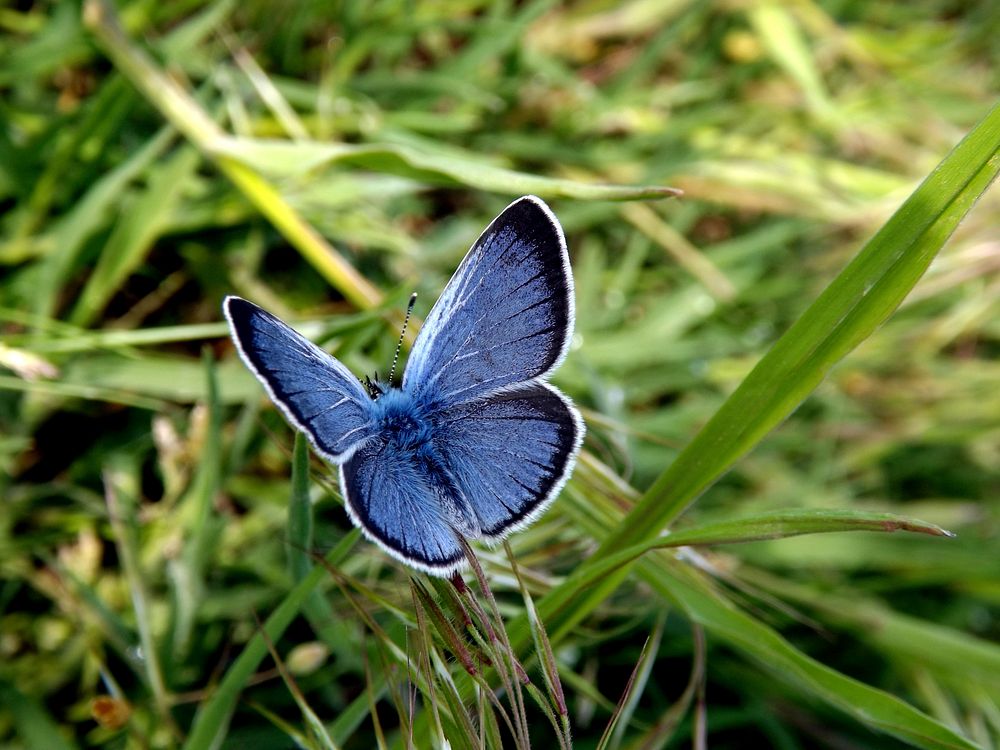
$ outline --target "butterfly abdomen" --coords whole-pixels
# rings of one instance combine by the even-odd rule
[[[397,455],[396,460],[419,468],[415,475],[422,479],[424,492],[435,498],[444,520],[452,529],[467,537],[474,538],[481,536],[481,525],[434,443],[434,420],[420,401],[405,391],[398,388],[388,388],[373,404],[380,437],[392,445]],[[413,518],[414,523],[420,522],[420,518]]]

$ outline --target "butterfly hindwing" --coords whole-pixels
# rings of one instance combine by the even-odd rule
[[[472,247],[430,313],[414,345],[403,379],[403,388],[423,399],[425,403],[446,405],[470,401],[503,388],[545,376],[558,366],[567,350],[573,324],[573,288],[565,241],[558,223],[542,200],[528,196],[511,203],[487,228]]]
[[[226,297],[223,307],[242,359],[265,387],[272,400],[283,412],[291,423],[306,434],[318,452],[330,461],[341,463],[363,441],[372,435],[376,427],[372,418],[371,400],[359,381],[338,361],[262,308],[238,297]]]
[[[553,387],[541,382],[535,382],[479,400],[459,405],[441,414],[441,423],[436,427],[434,445],[443,465],[453,478],[479,523],[482,538],[494,541],[525,525],[540,514],[556,496],[571,472],[584,432],[582,420],[570,402]]]
[[[412,451],[401,448],[390,440],[378,437],[364,443],[340,468],[340,481],[347,508],[352,519],[369,537],[391,555],[411,566],[435,575],[446,575],[460,566],[465,558],[455,530],[460,514],[445,488],[450,484],[437,468]]]

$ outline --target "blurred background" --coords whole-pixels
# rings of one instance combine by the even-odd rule
[[[574,267],[578,314],[572,352],[553,380],[585,411],[590,471],[578,474],[542,521],[511,541],[532,593],[539,597],[595,549],[585,522],[597,502],[624,508],[662,472],[764,353],[957,142],[992,108],[1000,90],[1000,12],[995,2],[687,2],[683,0],[372,2],[15,2],[0,6],[0,744],[10,748],[193,746],[191,724],[248,641],[301,577],[288,536],[292,433],[236,357],[218,307],[224,294],[241,294],[295,324],[361,375],[387,370],[408,293],[420,292],[414,315],[423,318],[471,243],[496,213],[523,192],[543,196],[564,224]],[[1000,197],[994,189],[971,213],[893,318],[840,364],[798,410],[678,521],[678,528],[781,508],[840,508],[898,512],[946,527],[958,538],[872,534],[808,536],[700,551],[698,558],[730,600],[822,664],[896,696],[985,748],[1000,744],[1000,594]],[[821,693],[804,696],[792,678],[701,631],[633,576],[555,647],[577,748],[596,747],[638,661],[642,686],[608,747],[685,747],[701,732],[711,747],[900,747]],[[385,665],[390,640],[406,654],[413,607],[407,572],[363,540],[321,585],[327,616],[298,617],[274,646],[295,679],[297,696],[268,658],[243,681],[235,711],[218,725],[224,747],[325,746],[304,728],[303,702],[340,747],[406,746],[407,704],[370,688],[385,673],[406,691],[406,675]],[[313,552],[355,542],[328,466],[312,461]],[[480,555],[506,619],[525,608],[502,549]],[[684,687],[704,667],[704,709]],[[545,719],[531,725],[536,744],[554,743]],[[657,185],[683,189],[684,197],[656,197]],[[383,640],[350,601],[389,632]]]

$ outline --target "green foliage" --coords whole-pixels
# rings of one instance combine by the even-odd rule
[[[0,744],[14,748],[455,747],[656,748],[708,741],[712,746],[992,748],[1000,744],[1000,401],[997,194],[987,190],[1000,168],[1000,112],[995,100],[997,14],[982,6],[874,3],[848,5],[547,2],[165,3],[54,2],[0,9]],[[479,549],[463,584],[408,574],[349,527],[329,468],[309,456],[235,357],[218,310],[223,294],[246,295],[292,321],[362,375],[389,363],[407,293],[417,287],[424,315],[471,241],[503,204],[528,191],[548,199],[567,228],[577,285],[577,335],[556,382],[584,408],[589,435],[575,475],[547,516],[497,550]]]

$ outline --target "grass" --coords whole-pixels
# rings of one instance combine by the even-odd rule
[[[258,3],[54,2],[0,9],[0,744],[14,748],[477,747],[644,748],[698,746],[995,748],[1000,744],[1000,368],[1000,237],[994,181],[1000,162],[995,12],[986,5],[888,4],[482,3]],[[415,315],[424,316],[474,237],[509,200],[530,191],[548,200],[567,230],[577,287],[577,337],[555,380],[583,409],[589,434],[574,476],[546,517],[499,549],[478,549],[463,583],[410,575],[349,527],[330,469],[307,453],[233,354],[218,306],[225,293],[245,295],[293,322],[361,375],[387,368],[409,292],[420,291]]]

